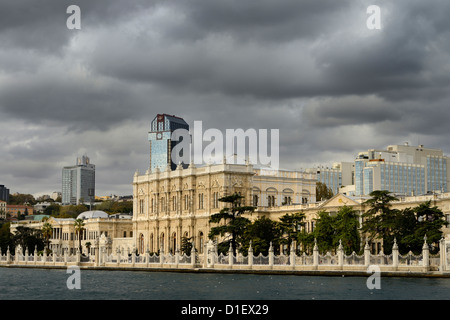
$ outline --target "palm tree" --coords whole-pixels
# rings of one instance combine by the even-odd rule
[[[90,247],[92,246],[91,242],[86,242],[85,245],[88,251],[88,254],[90,254]]]
[[[52,235],[53,229],[51,224],[47,222],[45,222],[42,227],[42,233],[47,245],[47,253],[51,252],[50,251],[49,244],[50,244],[50,240],[49,240]]]
[[[81,236],[84,229],[85,224],[84,223],[83,219],[76,219],[74,223],[74,225],[75,231],[78,236],[79,244],[79,250],[80,254],[82,253],[81,240]]]

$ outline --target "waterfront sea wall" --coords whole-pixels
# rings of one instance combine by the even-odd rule
[[[297,255],[292,247],[289,255],[275,255],[271,246],[268,255],[254,255],[251,246],[247,255],[238,254],[234,256],[231,248],[227,255],[217,254],[217,246],[211,241],[205,245],[204,254],[199,254],[194,248],[190,255],[180,254],[177,250],[176,254],[166,253],[161,249],[159,254],[152,254],[148,253],[142,255],[130,254],[124,254],[119,251],[114,254],[108,254],[106,248],[99,247],[95,255],[85,256],[79,253],[72,255],[66,254],[35,254],[37,250],[30,254],[18,246],[13,253],[8,250],[0,255],[0,266],[19,267],[64,268],[71,266],[78,266],[82,268],[96,269],[145,270],[154,271],[159,270],[193,272],[234,272],[257,273],[286,273],[336,275],[356,275],[367,274],[369,267],[373,270],[373,265],[381,273],[394,275],[427,276],[450,276],[446,241],[442,239],[440,246],[440,251],[432,256],[429,252],[429,247],[425,240],[421,254],[417,255],[410,252],[404,256],[399,253],[395,242],[391,254],[387,255],[381,252],[375,255],[370,253],[367,242],[362,255],[354,253],[346,255],[341,245],[337,248],[335,253],[320,254],[316,244],[311,255]]]

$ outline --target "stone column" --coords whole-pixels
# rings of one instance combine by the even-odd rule
[[[97,239],[99,238],[95,239],[94,243],[95,253],[95,266],[99,266],[100,264],[99,260],[100,256],[100,254],[99,249],[100,251],[99,243],[99,239]]]

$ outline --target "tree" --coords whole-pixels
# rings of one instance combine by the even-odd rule
[[[332,197],[333,197],[333,193],[332,189],[326,186],[327,185],[321,182],[317,182],[316,185],[316,199],[317,201],[321,201],[329,199]]]
[[[9,204],[14,205],[24,205],[26,204],[33,205],[37,203],[33,195],[29,194],[11,194],[9,198]]]
[[[299,213],[286,214],[279,218],[278,226],[281,232],[282,236],[281,243],[287,246],[289,252],[292,242],[297,240],[303,226],[305,226],[305,221],[304,223],[305,215],[303,212],[297,212]]]
[[[43,214],[48,215],[55,216],[55,217],[59,215],[61,207],[59,204],[53,203],[44,209]]]
[[[53,229],[51,224],[47,222],[45,222],[42,227],[41,231],[47,245],[47,253],[51,252],[50,251],[49,244],[50,244],[50,240],[49,240],[52,235]]]
[[[345,254],[350,255],[353,251],[358,252],[360,251],[360,242],[359,223],[357,214],[355,210],[348,206],[342,206],[339,210],[335,218],[334,225],[336,230],[334,242],[334,246],[336,247],[339,245],[339,241],[341,241]]]
[[[92,243],[90,242],[86,242],[85,245],[88,251],[88,254],[90,254],[90,249],[92,245]]]
[[[268,255],[268,252],[271,242],[274,249],[275,254],[279,251],[279,244],[281,239],[282,233],[278,223],[264,216],[259,218],[252,223],[248,225],[245,231],[243,236],[242,247],[242,253],[246,254],[247,253],[251,243],[254,255],[259,255],[260,253],[264,255]]]
[[[391,195],[389,191],[385,190],[377,190],[370,193],[371,198],[362,204],[370,207],[363,215],[364,221],[361,231],[369,236],[369,240],[373,240],[375,238],[381,238],[383,241],[384,252],[390,254],[394,239],[394,231],[396,228],[396,220],[401,212],[399,210],[390,208],[392,201],[398,201],[398,198]]]
[[[181,239],[181,246],[180,248],[181,254],[186,254],[184,255],[190,256],[193,245],[192,244],[192,237],[187,237],[183,236]]]
[[[0,232],[0,243],[1,253],[5,253],[9,247],[10,250],[14,250],[14,247],[13,236],[10,231],[10,224],[9,222],[1,225]]]
[[[314,237],[317,241],[318,249],[322,252],[333,251],[336,249],[335,244],[335,237],[336,233],[335,224],[335,219],[328,212],[324,211],[317,212],[318,218],[314,220],[316,221],[315,227],[313,233]]]
[[[232,195],[220,198],[219,201],[227,203],[231,206],[229,207],[225,207],[218,213],[211,215],[209,222],[218,224],[223,221],[224,224],[211,228],[208,236],[211,239],[219,235],[226,238],[218,245],[219,252],[227,253],[230,243],[235,256],[237,247],[241,240],[246,227],[250,224],[250,219],[241,216],[244,214],[254,212],[255,207],[251,206],[241,206],[241,200],[244,197],[236,193]]]
[[[44,243],[42,234],[41,230],[37,229],[32,229],[27,227],[21,226],[16,227],[16,232],[13,237],[14,246],[20,245],[25,252],[27,248],[30,253],[34,252],[36,246],[39,251],[44,249]]]
[[[79,244],[79,249],[80,255],[82,252],[81,239],[82,233],[84,229],[85,224],[84,223],[83,219],[76,219],[74,223],[74,225],[75,231],[78,236]]]
[[[421,253],[425,235],[428,244],[439,243],[439,240],[443,237],[442,227],[447,226],[448,222],[446,221],[443,213],[437,206],[431,207],[431,201],[422,203],[413,209],[408,208],[402,211],[401,218],[398,222],[399,235],[397,238],[400,252],[405,253],[411,251],[417,254]],[[437,250],[437,246],[435,246],[436,250],[432,248],[432,252]]]

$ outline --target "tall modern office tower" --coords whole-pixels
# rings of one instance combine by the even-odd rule
[[[171,170],[175,170],[178,164],[172,162],[171,153],[176,144],[180,142],[170,140],[174,130],[181,129],[189,130],[189,126],[184,119],[172,115],[162,114],[158,114],[151,123],[151,129],[148,135],[148,139],[150,143],[150,168],[153,173],[157,167],[161,171],[165,171],[169,165]],[[185,168],[190,164],[188,162],[181,165]]]
[[[7,202],[9,202],[9,189],[4,186],[5,185],[0,185],[0,200]]]
[[[77,159],[76,166],[64,167],[62,173],[62,204],[68,204],[93,203],[95,199],[95,165],[91,164],[87,155]]]

